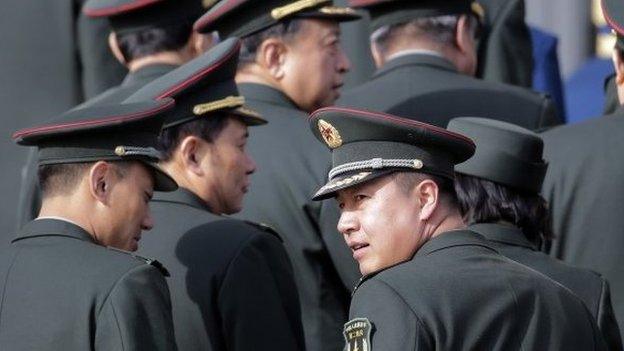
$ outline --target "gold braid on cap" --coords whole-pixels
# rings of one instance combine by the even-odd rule
[[[355,15],[358,13],[354,9],[347,7],[326,6],[321,8],[318,11],[324,14],[333,15]]]
[[[302,10],[310,8],[326,3],[331,2],[331,0],[299,0],[287,5],[273,9],[271,12],[271,17],[275,20],[279,20],[285,17],[298,12]]]
[[[192,112],[196,115],[201,115],[212,111],[219,110],[226,108],[231,108],[243,106],[245,102],[245,98],[242,96],[228,96],[226,98],[202,104],[195,105]]]

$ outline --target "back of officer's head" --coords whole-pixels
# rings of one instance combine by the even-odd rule
[[[115,34],[116,38],[116,43],[126,63],[142,58],[164,52],[171,52],[180,51],[188,45],[192,35],[192,23],[177,23],[168,25],[158,26],[141,30]]]
[[[460,15],[447,15],[416,18],[409,21],[396,24],[384,25],[374,31],[371,36],[371,46],[374,60],[377,66],[381,66],[395,55],[408,50],[426,50],[434,52],[443,56],[452,62],[457,68],[459,72],[469,75],[474,75],[476,67],[476,37],[478,30],[478,19],[472,15],[462,14]]]

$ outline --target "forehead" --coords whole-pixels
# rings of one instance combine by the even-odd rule
[[[133,161],[128,168],[128,173],[126,177],[128,181],[140,187],[149,187],[153,188],[154,184],[154,174],[146,165],[141,162]]]
[[[338,22],[330,20],[320,19],[303,19],[302,22],[301,32],[306,34],[306,37],[309,37],[310,35],[323,36],[340,35],[340,26]]]

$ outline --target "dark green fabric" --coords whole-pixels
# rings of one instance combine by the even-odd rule
[[[443,1],[435,0],[395,0],[391,1],[385,0],[376,1],[364,0],[351,0],[350,2],[354,8],[364,8],[369,12],[371,21],[370,22],[373,31],[386,25],[394,25],[408,22],[414,19],[425,17],[430,17],[470,13],[472,0],[447,0]]]
[[[256,112],[246,113],[242,105],[231,107],[222,107],[206,113],[198,114],[193,109],[198,105],[216,102],[231,97],[240,97],[238,89],[234,80],[238,63],[238,57],[241,43],[237,38],[231,38],[219,43],[205,53],[144,86],[123,102],[135,102],[154,99],[173,98],[176,102],[176,108],[168,116],[163,128],[168,128],[208,116],[217,111],[222,111],[237,115],[248,125],[258,125],[267,123]]]
[[[573,265],[597,271],[609,281],[613,294],[613,306],[616,318],[620,321],[624,321],[624,256],[620,250],[624,245],[624,236],[621,231],[624,226],[624,191],[624,163],[620,162],[623,150],[622,136],[624,132],[624,112],[620,108],[616,113],[580,123],[552,129],[542,135],[545,143],[545,158],[549,165],[542,192],[543,196],[549,202],[553,219],[553,229],[555,237],[550,250],[551,255]],[[624,332],[620,324],[620,335]]]
[[[462,135],[450,132],[445,129],[425,124],[412,120],[370,111],[331,107],[314,111],[309,119],[310,129],[320,143],[327,146],[332,152],[332,168],[346,167],[357,162],[369,162],[373,160],[408,160],[407,165],[379,165],[353,170],[357,175],[344,181],[341,173],[330,175],[329,181],[314,194],[313,200],[323,200],[334,196],[336,191],[373,179],[374,174],[387,173],[388,168],[397,168],[443,176],[450,179],[454,179],[454,165],[470,158],[476,149],[473,142]],[[340,145],[331,145],[335,140],[340,140]]]
[[[206,10],[203,6],[201,0],[175,0],[153,1],[129,0],[87,0],[83,8],[83,12],[88,16],[96,18],[107,17],[111,27],[116,33],[125,33],[138,31],[151,28],[158,26],[164,26],[181,23],[186,23],[191,25],[195,19],[199,18]]]
[[[481,80],[458,73],[449,61],[436,56],[424,54],[408,54],[391,60],[375,73],[371,80],[346,92],[337,102],[337,106],[352,107],[385,112],[399,116],[413,119],[445,128],[450,119],[457,117],[482,117],[495,119],[515,124],[534,130],[563,123],[556,114],[551,100],[544,96],[525,89],[509,85]]]
[[[141,239],[139,253],[159,259],[171,273],[170,284],[176,339],[179,350],[304,350],[304,345],[298,298],[291,265],[284,249],[277,237],[241,221],[211,214],[205,202],[185,188],[171,193],[156,193],[150,205],[155,226],[153,230]]]
[[[495,120],[480,118],[467,117],[463,118],[455,118],[449,122],[448,130],[462,134],[472,139],[477,146],[475,154],[467,161],[455,167],[455,171],[464,174],[481,178],[535,194],[540,192],[547,165],[542,159],[543,143],[539,135],[518,126]]]
[[[598,274],[590,270],[579,268],[566,264],[543,253],[538,251],[533,244],[528,241],[521,229],[511,225],[488,223],[471,224],[468,229],[480,234],[492,243],[489,243],[503,255],[513,260],[529,267],[547,276],[568,288],[580,298],[591,313],[602,333],[609,350],[618,351],[623,349],[618,325],[613,312],[610,290],[608,282]]]
[[[373,326],[371,351],[438,350],[606,350],[599,330],[583,303],[567,289],[538,273],[498,254],[485,239],[471,231],[460,230],[443,233],[424,244],[411,260],[386,269],[365,279],[355,291],[351,305],[350,318],[368,318]]]
[[[201,33],[209,33],[213,31],[218,31],[221,38],[241,37],[245,37],[268,28],[273,25],[296,18],[312,18],[325,19],[339,21],[349,21],[357,19],[360,17],[356,12],[341,14],[323,13],[320,9],[327,6],[333,6],[333,1],[328,1],[312,6],[307,6],[279,19],[275,19],[272,15],[272,10],[295,3],[295,1],[289,0],[266,0],[260,1],[238,0],[223,0],[218,3],[197,21],[194,26],[195,30]]]
[[[156,64],[143,67],[134,72],[129,73],[120,85],[107,90],[80,105],[74,108],[84,108],[92,106],[120,103],[137,90],[146,84],[174,69],[176,66],[160,64]],[[21,228],[23,225],[37,217],[41,204],[41,196],[37,174],[38,164],[37,150],[33,147],[26,158],[26,163],[22,166],[21,181],[17,211],[16,228]]]
[[[156,350],[168,351],[176,349],[173,328],[169,292],[164,277],[158,269],[128,254],[96,245],[90,235],[81,228],[68,222],[52,219],[41,219],[28,223],[7,249],[0,252],[0,337],[0,349],[7,350]]]
[[[603,113],[606,115],[614,113],[620,106],[620,103],[617,90],[617,86],[615,80],[615,73],[605,79],[604,85],[605,99]]]
[[[346,321],[350,292],[360,277],[358,268],[350,250],[336,228],[339,215],[335,202],[318,203],[311,200],[311,196],[318,187],[325,182],[330,165],[330,155],[309,131],[307,120],[308,115],[299,109],[282,93],[268,86],[247,83],[239,85],[240,93],[246,97],[249,106],[258,111],[269,120],[269,124],[254,129],[250,134],[247,146],[248,152],[258,165],[257,172],[251,176],[252,185],[245,198],[240,217],[267,224],[274,228],[282,235],[286,249],[292,262],[302,307],[302,318],[308,351],[339,350],[343,346],[342,325]]]
[[[528,88],[532,88],[533,72],[533,64],[532,43],[529,29],[525,21],[525,0],[478,0],[484,9],[485,16],[478,48],[478,61],[477,76],[489,81],[505,83]]]

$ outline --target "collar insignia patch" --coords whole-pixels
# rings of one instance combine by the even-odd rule
[[[367,318],[356,318],[351,320],[344,325],[343,333],[346,343],[345,351],[372,351],[372,346],[370,337],[372,328],[372,325]]]
[[[326,121],[321,118],[318,122],[318,126],[322,137],[329,147],[333,149],[342,146],[342,139],[337,129],[332,125]]]

